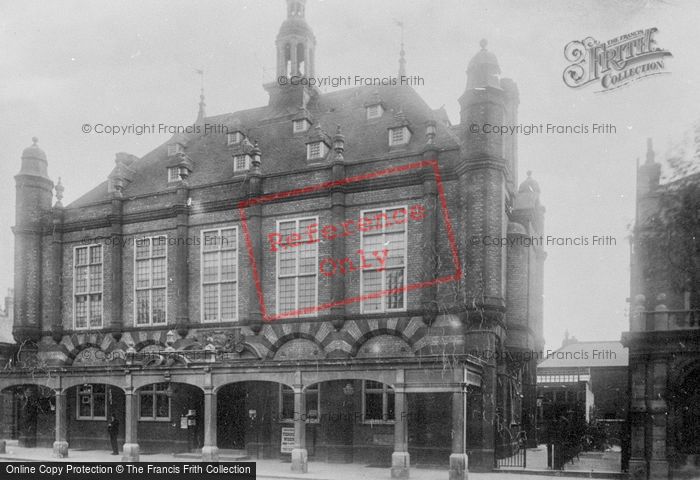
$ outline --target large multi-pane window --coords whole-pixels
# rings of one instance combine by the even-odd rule
[[[138,239],[135,246],[135,291],[136,325],[161,324],[166,322],[166,289],[167,267],[167,240],[165,236],[157,236]]]
[[[201,270],[202,292],[202,317],[204,322],[227,321],[236,321],[238,316],[238,297],[237,292],[238,270],[238,260],[237,227],[206,230],[202,232],[202,266]]]
[[[144,387],[140,390],[139,399],[139,416],[140,420],[168,421],[170,418],[170,398],[168,394],[168,383],[160,383]]]
[[[363,382],[363,422],[390,422],[395,420],[394,397],[394,390],[388,385],[378,382],[368,380]]]
[[[311,243],[303,241],[293,246],[281,245],[277,252],[277,306],[278,314],[314,307],[317,303],[318,242]],[[290,238],[290,235],[301,235],[313,225],[318,225],[318,217],[278,221],[278,232],[283,239]],[[300,316],[317,314],[315,312],[300,313]]]
[[[319,421],[320,415],[320,384],[316,384],[309,387],[304,391],[305,399],[305,411],[302,419],[310,423],[315,423]],[[298,416],[298,412],[295,412],[294,397],[294,393],[293,389],[285,385],[280,385],[280,401],[279,408],[281,421],[292,421]]]
[[[403,310],[406,308],[405,291],[407,239],[407,210],[404,206],[366,211],[362,215],[366,222],[375,225],[381,225],[381,228],[372,229],[362,232],[362,248],[367,258],[376,260],[370,262],[361,272],[362,313],[368,313]],[[376,259],[376,255],[386,259],[384,265]],[[378,292],[387,292],[382,295]]]
[[[77,387],[77,419],[88,420],[106,420],[107,412],[106,385],[102,384],[86,384]]]
[[[74,324],[76,329],[97,328],[102,328],[102,292],[103,288],[102,245],[90,245],[82,247],[75,247],[74,252]]]

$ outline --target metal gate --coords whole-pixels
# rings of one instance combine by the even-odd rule
[[[506,468],[510,467],[523,468],[527,468],[527,450],[524,446],[520,446],[514,454],[500,459],[496,459],[496,468]]]
[[[521,468],[523,469],[527,467],[527,462],[526,435],[524,431],[520,431],[512,434],[510,430],[506,429],[507,434],[502,437],[504,440],[509,439],[496,447],[496,451],[495,468]]]

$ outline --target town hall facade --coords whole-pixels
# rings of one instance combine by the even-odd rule
[[[3,420],[23,445],[53,444],[55,456],[67,456],[72,448],[107,447],[106,422],[112,413],[120,420],[124,461],[138,461],[140,453],[198,451],[209,462],[241,450],[247,457],[291,459],[292,470],[305,473],[309,461],[385,464],[397,479],[408,476],[412,463],[450,464],[450,478],[464,478],[466,470],[491,470],[498,458],[511,455],[522,437],[536,442],[535,354],[542,351],[542,284],[545,253],[524,238],[542,234],[544,209],[539,203],[539,187],[530,174],[518,183],[517,137],[483,134],[469,126],[516,124],[519,95],[514,81],[500,77],[499,64],[484,42],[469,64],[459,123],[452,126],[443,109],[431,110],[410,85],[366,86],[323,92],[300,81],[264,84],[270,101],[261,107],[218,116],[206,116],[203,98],[196,124],[225,126],[177,135],[141,158],[119,152],[108,179],[67,206],[62,205],[63,186],[49,178],[47,156],[36,141],[24,151],[16,178],[14,360],[0,375]],[[287,15],[276,40],[278,78],[314,78],[316,39],[305,18],[305,0],[287,0]],[[406,73],[402,54],[399,74]]]

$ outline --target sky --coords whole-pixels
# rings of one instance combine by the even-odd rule
[[[615,239],[616,246],[546,247],[544,337],[549,348],[559,346],[566,330],[581,340],[616,340],[628,328],[629,266],[629,229],[634,219],[635,161],[645,158],[646,138],[652,137],[659,158],[700,116],[700,53],[696,47],[700,2],[673,0],[547,0],[543,1],[307,0],[306,17],[317,38],[316,75],[396,75],[401,32],[395,21],[404,22],[407,73],[422,76],[425,85],[415,87],[433,109],[444,105],[453,123],[459,123],[458,99],[465,89],[467,63],[478,52],[480,39],[488,38],[488,49],[496,55],[503,75],[516,81],[520,92],[519,123],[526,124],[589,125],[595,123],[615,125],[616,134],[529,135],[519,137],[519,177],[531,170],[541,189],[541,200],[546,208],[545,233],[558,237],[608,235]],[[274,79],[275,52],[274,41],[287,10],[282,0],[137,1],[65,0],[51,2],[0,0],[0,195],[0,270],[0,293],[12,286],[14,203],[14,177],[19,171],[21,153],[35,135],[48,156],[50,177],[65,184],[65,205],[107,178],[118,151],[141,156],[170,138],[168,134],[124,135],[84,134],[83,123],[119,125],[162,123],[188,126],[196,118],[201,77],[193,70],[203,69],[208,116],[264,105],[268,100],[261,83]],[[596,94],[596,87],[568,88],[562,80],[565,44],[591,36],[601,41],[649,27],[657,27],[656,44],[674,54],[666,63],[668,74],[648,78],[611,92]]]

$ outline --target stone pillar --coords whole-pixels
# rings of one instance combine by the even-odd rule
[[[332,225],[338,225],[346,220],[345,191],[340,187],[337,186],[332,188],[331,195],[331,205]],[[345,275],[333,275],[331,282],[331,303],[342,302],[346,299],[345,286]],[[342,327],[345,320],[345,305],[336,305],[331,308],[332,321],[334,326],[339,331]],[[331,241],[332,257],[337,259],[346,257],[345,250],[345,239],[341,237]],[[336,156],[332,168],[333,180],[338,181],[345,178],[345,166],[342,157]]]
[[[293,42],[292,41],[290,51],[291,57],[290,55],[291,61],[291,76],[294,76],[299,75],[298,65],[297,60],[297,45],[299,45],[295,42]]]
[[[394,451],[392,454],[391,478],[409,478],[410,468],[410,456],[408,452],[407,437],[407,423],[406,394],[403,387],[396,386],[394,392],[395,412],[394,435]],[[403,376],[403,372],[399,371],[400,375]]]
[[[468,458],[465,452],[465,445],[466,439],[464,436],[464,431],[466,418],[464,414],[466,397],[465,392],[454,392],[452,395],[452,451],[449,461],[449,480],[467,480]]]
[[[667,367],[666,363],[664,359],[654,359],[650,365],[648,370],[651,376],[648,380],[651,385],[651,394],[647,398],[648,408],[650,415],[649,423],[650,441],[649,464],[649,478],[663,480],[669,478],[669,464],[667,458],[667,422],[668,408],[665,400],[666,390],[666,380],[668,376]]]
[[[646,299],[644,295],[639,294],[635,296],[633,306],[631,310],[630,323],[630,330],[634,332],[637,331],[646,331],[646,322],[645,307]]]
[[[217,400],[216,393],[211,389],[206,389],[204,395],[204,444],[202,450],[202,462],[219,462],[219,453],[217,445]]]
[[[176,206],[177,215],[176,219],[177,225],[177,240],[175,250],[175,275],[176,305],[176,323],[178,334],[183,338],[187,335],[188,331],[189,317],[189,292],[188,269],[189,265],[188,252],[188,242],[186,241],[189,231],[189,208],[187,205],[187,200],[189,192],[186,186],[185,181],[181,181],[178,187],[178,197],[179,205]]]
[[[632,480],[646,480],[648,468],[647,461],[645,457],[646,431],[647,408],[646,403],[646,359],[638,357],[630,357],[630,404],[629,411],[630,445],[629,473]]]
[[[109,262],[111,273],[111,283],[106,290],[106,305],[111,305],[109,327],[115,339],[120,340],[123,327],[122,307],[123,303],[123,278],[122,274],[123,268],[122,262],[123,254],[123,228],[122,224],[123,204],[123,199],[119,196],[115,194],[111,203],[111,213],[109,220],[111,225],[110,240],[111,244],[108,249],[103,247],[108,253],[103,251],[104,258]]]
[[[68,457],[68,443],[66,440],[67,418],[67,409],[66,394],[59,389],[55,390],[55,441],[53,444],[53,456],[56,458],[64,458]]]
[[[54,208],[49,270],[50,280],[52,286],[47,293],[47,307],[44,311],[44,326],[50,326],[53,340],[57,343],[61,341],[63,334],[62,298],[63,246],[63,236],[62,232],[63,214],[63,207],[58,204]]]
[[[128,388],[125,394],[125,442],[123,448],[122,462],[138,462],[140,457],[139,453],[138,436],[138,394],[132,388]]]
[[[437,200],[437,185],[432,171],[426,173],[423,182],[423,204],[426,214],[422,221],[423,225],[422,268],[423,272],[419,281],[428,282],[435,280],[437,277],[437,257],[438,255],[436,241],[438,216],[441,215],[439,206]],[[429,285],[421,288],[421,302],[427,324],[432,324],[438,314],[437,309],[436,294],[437,290],[435,285]]]
[[[295,403],[294,414],[295,444],[291,454],[292,460],[291,468],[293,472],[304,473],[308,472],[308,453],[306,447],[306,424],[305,397],[302,385],[294,385],[294,405]]]
[[[243,223],[243,227],[246,231],[251,245],[246,245],[246,253],[253,257],[247,262],[251,269],[249,273],[250,280],[248,290],[248,314],[247,325],[257,334],[262,328],[262,320],[264,307],[261,303],[262,299],[254,279],[253,269],[257,270],[258,277],[262,283],[262,253],[263,249],[262,228],[262,206],[256,202],[247,206],[238,208],[241,219],[247,220]],[[247,184],[248,188],[247,194],[249,199],[255,198],[262,194],[262,164],[260,148],[254,147],[252,162]]]
[[[247,227],[250,240],[253,260],[247,262],[251,269],[249,286],[248,291],[248,325],[255,331],[262,327],[262,321],[261,300],[256,283],[253,278],[252,269],[254,264],[261,282],[263,281],[262,276],[262,207],[256,204],[247,207],[245,212],[247,219]]]
[[[479,427],[473,426],[480,429],[480,434],[470,438],[470,453],[469,457],[470,471],[479,472],[489,472],[493,471],[496,442],[496,422],[498,414],[498,371],[499,367],[494,356],[500,359],[505,357],[496,333],[492,331],[472,331],[465,332],[465,342],[467,350],[476,346],[483,351],[498,352],[484,360],[481,384],[481,411],[476,422],[480,423]],[[455,382],[462,381],[455,378]]]

